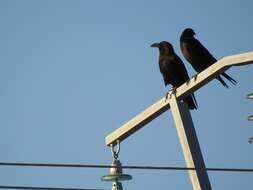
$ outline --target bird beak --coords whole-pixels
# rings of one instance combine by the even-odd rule
[[[159,43],[154,43],[150,46],[153,47],[157,47],[158,48],[159,47]]]

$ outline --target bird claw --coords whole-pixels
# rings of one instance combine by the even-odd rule
[[[169,99],[171,99],[173,93],[174,95],[176,93],[176,89],[174,86],[170,91],[166,93],[165,98],[165,103],[167,100],[169,96]]]
[[[191,79],[189,79],[186,81],[186,85],[188,85],[189,84]]]
[[[166,102],[168,98],[169,92],[166,92],[165,98],[165,102]]]
[[[197,74],[193,75],[194,82],[195,81],[197,80],[198,74]]]

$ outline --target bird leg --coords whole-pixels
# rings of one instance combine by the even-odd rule
[[[166,93],[165,98],[165,102],[168,98],[168,96],[170,100],[172,96],[172,94],[175,94],[176,92],[176,87],[172,87],[170,91]]]
[[[198,76],[198,74],[194,74],[196,75],[193,75],[194,81],[196,81]]]
[[[189,84],[191,79],[189,79],[186,81],[186,85],[188,85]]]
[[[198,74],[193,75],[192,77],[194,80],[194,82],[197,80]],[[188,85],[189,84],[191,79],[189,79],[186,81],[186,85]]]

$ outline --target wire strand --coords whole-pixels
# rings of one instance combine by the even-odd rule
[[[106,190],[104,189],[91,189],[75,188],[64,188],[48,187],[37,187],[21,186],[0,186],[0,189],[19,189],[34,190]]]
[[[108,168],[117,167],[115,166],[98,164],[55,164],[35,163],[16,163],[0,162],[0,166],[9,166],[28,167],[51,167],[70,168]],[[150,170],[194,170],[198,169],[198,168],[182,167],[161,166],[138,166],[122,165],[122,168],[127,169],[131,169]],[[205,168],[203,169],[207,171],[214,171],[233,172],[253,172],[253,169],[251,168]],[[203,168],[199,168],[201,170]]]

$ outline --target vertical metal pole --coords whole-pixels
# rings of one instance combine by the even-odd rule
[[[211,185],[205,168],[205,164],[203,158],[200,147],[194,127],[190,112],[187,105],[185,103],[181,102],[176,99],[176,95],[173,93],[171,96],[170,102],[170,106],[177,131],[183,152],[187,167],[192,168],[196,168],[196,170],[190,170],[188,171],[191,181],[194,190],[211,190]]]

